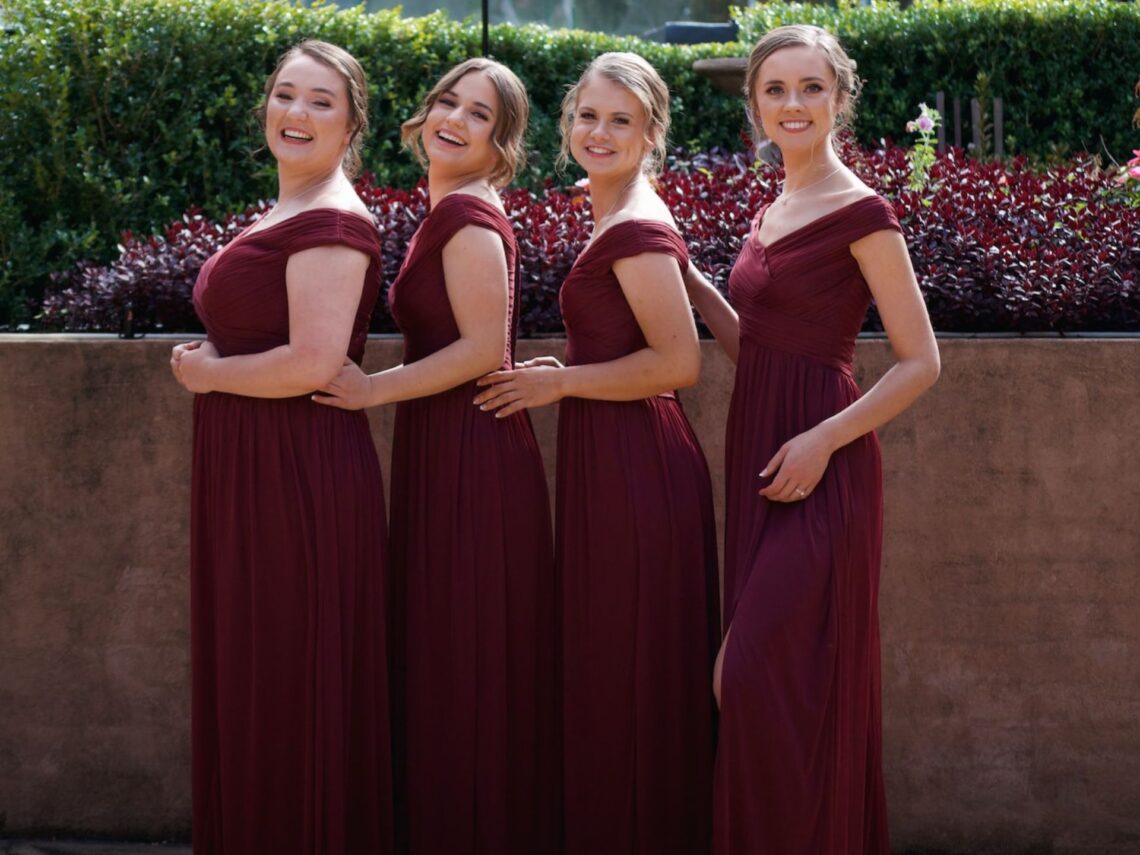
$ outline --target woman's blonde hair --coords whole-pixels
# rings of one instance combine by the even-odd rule
[[[368,127],[368,89],[366,76],[360,63],[349,53],[339,46],[319,40],[307,39],[292,47],[280,57],[274,69],[265,82],[263,98],[254,113],[263,132],[265,128],[267,102],[283,67],[290,61],[300,56],[307,56],[337,72],[345,82],[349,111],[350,140],[342,162],[343,171],[351,178],[355,178],[362,166],[360,154]]]
[[[862,83],[856,73],[857,67],[834,35],[822,28],[812,25],[797,24],[775,28],[764,35],[751,51],[747,63],[744,87],[747,114],[756,140],[762,142],[766,137],[759,120],[753,113],[757,85],[761,66],[772,54],[782,49],[792,47],[808,47],[820,50],[836,79],[837,108],[836,129],[850,128],[854,122],[856,106]]]
[[[426,168],[428,161],[422,138],[422,131],[428,115],[441,95],[453,89],[461,78],[472,72],[481,72],[489,79],[497,94],[500,104],[492,134],[492,143],[498,155],[498,161],[489,178],[492,185],[502,187],[510,184],[526,159],[524,140],[529,117],[529,103],[525,87],[513,71],[501,63],[485,58],[471,58],[457,65],[445,73],[425,97],[418,111],[401,125],[401,141],[413,154],[419,163]]]
[[[560,123],[561,137],[560,151],[557,162],[560,168],[565,167],[570,157],[570,138],[579,94],[592,75],[596,74],[628,90],[638,98],[645,112],[653,145],[642,165],[643,171],[650,175],[658,174],[665,163],[667,140],[670,124],[670,99],[668,87],[654,67],[638,54],[625,52],[607,52],[594,59],[566,94],[562,102]]]

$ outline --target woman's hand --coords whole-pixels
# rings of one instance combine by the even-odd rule
[[[516,364],[514,370],[502,370],[485,375],[476,381],[476,385],[487,388],[476,396],[473,403],[485,411],[495,411],[496,418],[503,418],[525,409],[542,406],[558,401],[563,397],[561,371],[564,366],[554,357],[544,356]]]
[[[781,447],[758,476],[772,478],[771,483],[758,492],[771,501],[790,502],[803,500],[813,491],[822,478],[834,449],[824,431],[817,427],[795,436]]]
[[[185,386],[182,375],[181,368],[181,361],[183,356],[188,352],[199,348],[203,342],[199,340],[178,344],[173,348],[170,360],[170,364],[172,372],[177,382],[181,385]]]
[[[337,376],[320,392],[312,395],[312,400],[321,404],[348,410],[360,410],[370,405],[371,379],[351,360],[346,357]]]
[[[514,365],[515,369],[529,368],[534,367],[544,367],[563,368],[564,366],[556,357],[550,356],[540,356]]]
[[[210,371],[213,363],[221,359],[218,349],[208,341],[192,342],[176,346],[172,355],[172,368],[178,381],[188,390],[195,393],[204,394],[213,391],[210,381]]]

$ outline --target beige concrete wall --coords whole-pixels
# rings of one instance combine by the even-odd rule
[[[944,375],[934,390],[882,432],[886,480],[886,542],[882,594],[885,760],[895,849],[974,852],[1140,852],[1140,488],[1140,340],[942,340]],[[154,838],[189,834],[187,562],[190,400],[167,375],[169,341],[0,335],[0,835],[51,832]],[[722,491],[723,420],[731,383],[731,366],[709,343],[702,383],[683,397]],[[868,339],[857,346],[860,381],[867,386],[890,364],[887,343]],[[398,359],[398,342],[371,341],[368,366],[385,366]],[[534,418],[551,460],[555,413],[550,408]],[[378,413],[373,422],[382,458],[387,457],[391,413]],[[521,356],[560,350],[559,341],[524,342]]]

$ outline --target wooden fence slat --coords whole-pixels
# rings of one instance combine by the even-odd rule
[[[993,136],[994,154],[996,158],[1000,158],[1004,157],[1003,109],[1003,99],[996,96],[993,100]]]
[[[938,144],[937,149],[940,154],[946,152],[946,131],[947,119],[945,101],[945,93],[942,91],[938,91],[935,97],[936,109],[941,117],[941,121],[937,130],[937,140]]]
[[[971,124],[972,138],[974,149],[974,157],[980,157],[982,148],[982,131],[981,106],[978,99],[974,98],[970,100],[971,116]]]
[[[952,117],[947,114],[947,97],[945,91],[937,91],[934,97],[936,108],[943,120],[936,132],[939,154],[944,153],[948,146],[949,126],[953,125],[953,145],[957,148],[961,148],[964,134],[964,125],[962,115],[962,98],[952,97]],[[996,96],[992,102],[991,120],[992,124],[993,155],[996,159],[1005,157],[1004,134],[1004,100]],[[970,100],[971,119],[970,128],[975,157],[982,157],[983,133],[981,103],[977,98]]]

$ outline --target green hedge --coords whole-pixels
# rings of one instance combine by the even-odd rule
[[[977,94],[1003,97],[1006,151],[1047,157],[1082,151],[1112,154],[1117,160],[1128,160],[1128,152],[1140,144],[1140,135],[1130,125],[1137,103],[1132,90],[1140,76],[1140,3],[1111,0],[919,0],[905,11],[888,2],[869,7],[842,3],[838,6],[766,3],[735,11],[743,42],[751,44],[772,27],[792,23],[815,23],[837,34],[858,63],[860,75],[866,82],[857,130],[864,142],[885,137],[898,139],[906,120],[917,115],[916,104],[924,100],[932,105],[935,91],[967,99]]]
[[[341,44],[361,59],[370,76],[374,130],[363,158],[380,183],[410,185],[420,170],[398,146],[398,123],[410,115],[426,87],[447,67],[479,52],[479,27],[437,15],[402,20],[397,13],[300,6],[286,0],[4,0],[0,20],[8,31],[0,55],[0,327],[28,319],[27,300],[39,298],[51,272],[70,268],[78,258],[108,261],[123,230],[147,232],[196,205],[215,217],[273,193],[272,171],[249,114],[277,55],[303,37],[315,36]],[[1004,96],[1009,149],[1040,154],[1100,146],[1101,136],[1118,157],[1133,147],[1131,85],[1140,71],[1140,8],[1109,0],[1029,3],[968,0],[912,8],[763,5],[736,12],[747,43],[771,24],[807,19],[830,27],[844,37],[868,81],[858,132],[863,141],[900,135],[905,122],[936,89],[965,94],[974,90],[979,70],[989,75],[991,93]],[[492,53],[516,70],[531,92],[533,162],[524,180],[533,185],[550,176],[557,145],[557,110],[563,91],[590,58],[608,49],[637,50],[659,68],[674,92],[674,144],[696,149],[737,145],[744,120],[741,100],[720,93],[690,69],[695,58],[746,54],[748,44],[671,46],[577,31],[502,25],[491,28]]]

